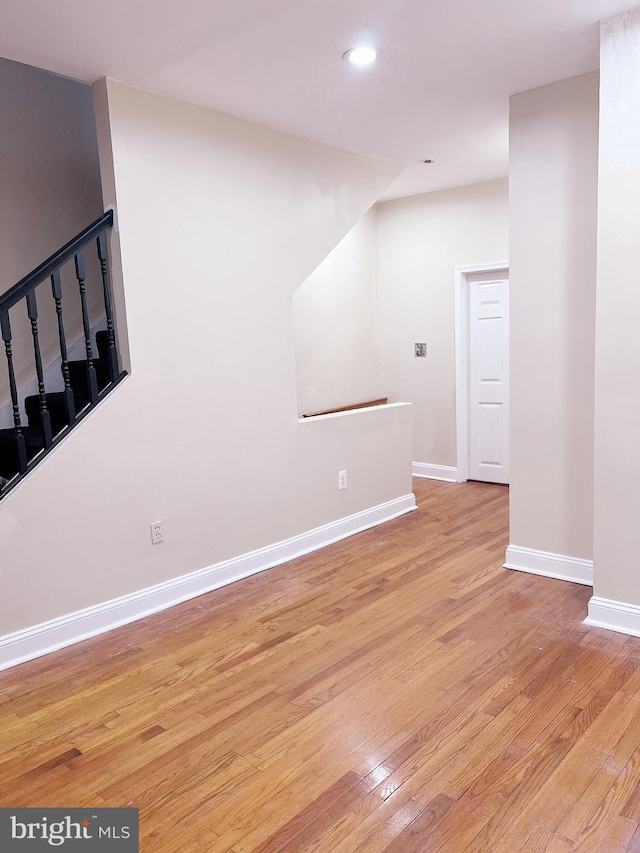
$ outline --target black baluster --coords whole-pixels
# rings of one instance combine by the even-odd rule
[[[112,382],[116,382],[119,374],[118,362],[113,319],[107,263],[108,258],[107,251],[107,242],[106,233],[102,232],[97,239],[98,254],[102,276],[107,327],[108,345],[108,357],[109,375]]]
[[[38,384],[38,389],[40,401],[40,417],[45,448],[49,448],[52,443],[52,432],[50,416],[47,407],[46,397],[38,328],[38,316],[36,294],[34,289],[26,295],[27,311],[31,326],[34,349],[34,354]]]
[[[60,274],[58,269],[51,275],[52,293],[55,303],[57,316],[61,358],[61,369],[63,377],[64,387],[64,402],[68,425],[72,425],[75,419],[75,404],[73,392],[71,388],[68,361],[68,355],[63,321],[62,308],[62,292]]]
[[[27,457],[25,439],[22,431],[15,374],[13,363],[13,359],[11,341],[11,329],[8,311],[0,315],[0,328],[5,347],[8,369],[11,399],[12,403],[17,459],[20,473],[25,473],[27,469]]]
[[[85,270],[82,249],[75,256],[75,269],[78,282],[81,300],[83,325],[84,332],[87,364],[87,375],[89,395],[91,402],[96,402],[98,397],[97,379],[93,359],[88,311],[86,299],[85,280]]]

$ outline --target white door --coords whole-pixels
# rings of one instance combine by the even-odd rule
[[[509,285],[508,270],[468,275],[469,299],[469,453],[468,479],[509,484]]]

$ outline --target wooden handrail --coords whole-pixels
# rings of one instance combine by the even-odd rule
[[[341,407],[325,410],[307,414],[303,414],[302,418],[309,418],[338,413],[365,408],[383,405],[387,404],[389,398],[385,397],[374,400],[359,403]]]

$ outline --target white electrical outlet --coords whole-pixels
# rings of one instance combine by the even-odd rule
[[[160,544],[163,540],[163,529],[161,520],[150,524],[151,538],[152,544]]]
[[[347,470],[343,470],[339,471],[338,478],[338,489],[341,490],[348,488],[347,477]]]

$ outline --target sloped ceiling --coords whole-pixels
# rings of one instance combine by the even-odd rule
[[[91,0],[3,0],[0,55],[88,82],[107,76],[128,84],[213,109],[352,152],[408,167],[385,197],[390,198],[496,178],[507,174],[508,95],[598,68],[598,20],[628,9],[629,0],[401,0],[158,0],[109,0],[108,4]],[[372,43],[383,51],[379,62],[369,70],[355,69],[341,59],[343,52],[360,43]],[[418,164],[423,157],[437,160],[431,167]]]

